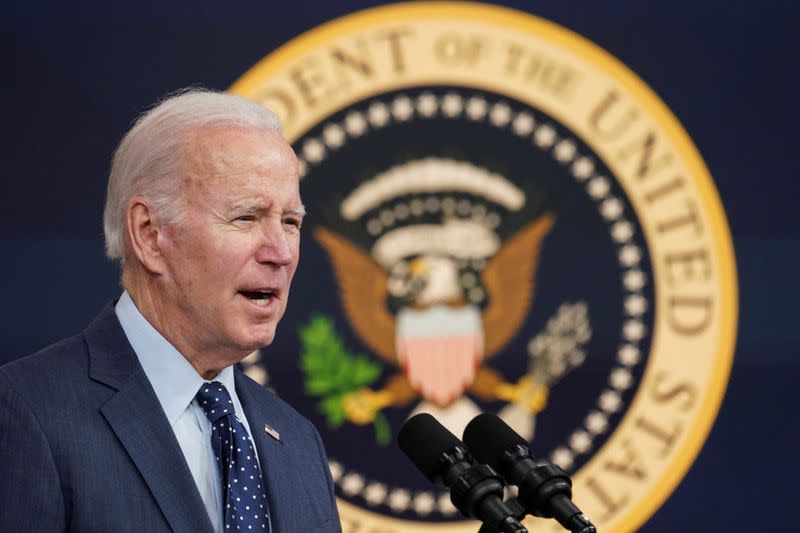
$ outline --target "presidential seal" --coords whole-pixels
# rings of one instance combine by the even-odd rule
[[[281,395],[311,418],[324,435],[345,533],[474,532],[478,526],[458,515],[444,490],[431,486],[392,443],[404,420],[419,412],[430,412],[457,436],[478,412],[495,413],[530,441],[533,455],[557,463],[574,478],[574,500],[602,531],[634,531],[662,504],[692,464],[716,416],[728,378],[738,321],[736,275],[729,229],[711,177],[686,133],[658,97],[621,63],[581,37],[542,19],[507,9],[470,3],[417,3],[386,6],[349,15],[297,37],[253,67],[230,90],[276,110],[300,159],[301,193],[309,209],[294,297],[305,303],[284,318],[282,352],[264,361],[256,354],[246,362],[246,371]],[[530,519],[527,524],[539,531],[560,531],[558,523]]]

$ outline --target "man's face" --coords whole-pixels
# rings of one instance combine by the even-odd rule
[[[285,310],[290,286],[299,258],[300,228],[303,212],[299,192],[297,160],[291,148],[278,133],[227,126],[201,128],[189,141],[181,178],[187,206],[185,222],[181,227],[167,226],[163,233],[162,248],[167,269],[162,278],[165,307],[170,314],[168,318],[197,347],[225,358],[238,353],[242,355],[272,342],[277,325]]]

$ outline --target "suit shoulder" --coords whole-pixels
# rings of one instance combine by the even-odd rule
[[[20,390],[35,390],[41,387],[48,387],[69,379],[77,373],[87,375],[88,369],[88,350],[85,338],[81,333],[60,341],[35,353],[10,362],[0,367],[0,371],[5,375],[10,382],[18,385]]]

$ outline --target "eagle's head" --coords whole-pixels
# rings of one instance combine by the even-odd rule
[[[407,262],[398,263],[392,270],[388,282],[388,291],[391,296],[400,300],[406,305],[417,308],[426,308],[435,304],[447,304],[453,306],[463,304],[463,290],[459,278],[459,268],[455,259],[447,256],[424,254],[416,257]]]

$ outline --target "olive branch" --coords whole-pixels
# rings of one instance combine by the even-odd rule
[[[348,351],[334,327],[333,321],[325,315],[312,315],[309,323],[300,327],[299,334],[302,345],[300,360],[300,367],[305,375],[305,390],[307,394],[322,398],[317,405],[318,411],[324,415],[329,428],[338,429],[346,420],[343,400],[346,395],[375,382],[381,374],[381,365],[360,354],[353,354]],[[373,422],[376,441],[380,446],[387,446],[391,440],[391,430],[385,415],[377,413]]]

